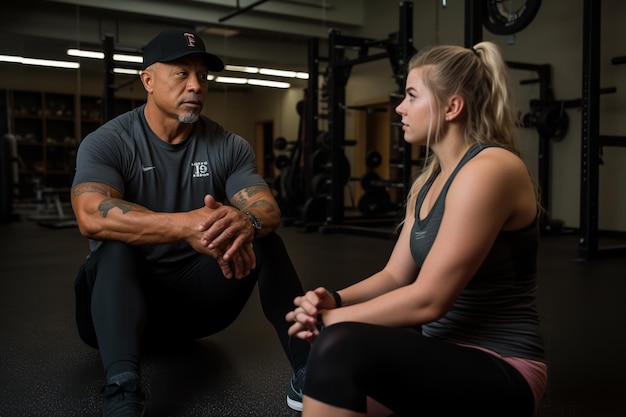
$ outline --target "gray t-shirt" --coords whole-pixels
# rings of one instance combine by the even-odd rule
[[[141,205],[156,212],[184,212],[202,207],[204,196],[209,193],[218,201],[227,204],[232,196],[243,188],[266,183],[257,171],[254,153],[249,143],[239,136],[227,131],[221,126],[202,115],[188,137],[180,144],[169,144],[159,139],[146,123],[143,105],[108,122],[87,136],[81,143],[77,154],[76,169],[73,185],[85,182],[93,182],[106,184],[120,191],[124,200]],[[174,244],[158,245],[146,249],[148,258],[154,260],[177,260],[195,252],[184,242]],[[90,241],[92,252],[99,246],[98,242]]]
[[[473,278],[455,301],[453,307],[440,319],[422,326],[423,333],[428,336],[447,340],[455,343],[480,346],[496,352],[501,355],[541,361],[545,361],[545,357],[535,296],[537,256],[539,237],[538,221],[521,230],[500,232],[487,257]],[[418,194],[416,204],[416,217],[411,235],[410,248],[415,262],[421,267],[436,238],[444,212],[447,192],[458,171],[472,158],[487,146],[474,145],[468,151],[448,180],[427,217],[420,219],[418,213],[432,180],[427,183]]]

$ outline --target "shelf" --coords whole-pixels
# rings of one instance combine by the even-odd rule
[[[7,90],[8,105],[7,109],[9,124],[9,131],[14,137],[17,144],[19,183],[16,187],[19,191],[15,198],[27,200],[36,197],[37,187],[51,187],[69,189],[74,168],[77,148],[82,138],[94,131],[103,124],[103,98],[93,96],[80,96],[73,94]],[[125,99],[116,99],[114,105],[115,117],[143,103],[143,100]]]

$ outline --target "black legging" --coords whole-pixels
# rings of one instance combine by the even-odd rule
[[[324,403],[362,413],[366,411],[366,396],[371,397],[391,409],[399,416],[439,417],[473,415],[484,417],[529,417],[533,415],[534,401],[530,387],[519,372],[501,359],[480,350],[460,346],[424,336],[415,329],[391,328],[360,323],[339,323],[325,329],[313,344],[308,363],[304,394]]]
[[[114,241],[106,241],[90,256],[81,269],[77,282],[77,321],[80,334],[84,341],[99,349],[107,377],[126,371],[138,373],[141,343],[158,338],[195,339],[214,334],[226,328],[237,318],[258,282],[261,304],[265,315],[274,327],[292,367],[296,370],[305,365],[309,349],[308,342],[290,339],[286,332],[289,326],[283,316],[292,309],[294,297],[303,294],[303,289],[281,238],[274,233],[253,242],[257,266],[250,275],[242,279],[225,279],[214,258],[199,254],[181,261],[165,265],[151,263],[146,260],[141,248]]]

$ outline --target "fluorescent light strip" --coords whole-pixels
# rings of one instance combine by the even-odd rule
[[[119,54],[114,54],[113,56],[113,60],[120,62],[142,63],[144,59],[140,56],[133,55]]]
[[[235,72],[256,73],[267,75],[283,77],[291,78],[308,79],[309,77],[308,73],[304,72],[300,72],[279,70],[263,68],[261,69],[254,67],[231,65],[226,65],[225,68],[226,70]]]
[[[59,68],[63,68],[76,69],[80,67],[80,64],[75,62],[61,61],[41,59],[28,58],[19,56],[12,56],[0,55],[0,62],[4,62],[17,63],[27,65],[42,66]]]
[[[139,70],[123,68],[113,68],[113,72],[118,74],[133,75],[137,75],[141,72]]]
[[[277,88],[282,88],[284,89],[292,87],[289,83],[283,82],[255,79],[248,79],[248,84],[257,86],[261,86]]]
[[[290,71],[280,70],[265,68],[261,68],[259,71],[260,74],[274,76],[290,78],[294,78],[296,76],[296,72],[294,71]]]
[[[304,72],[289,71],[266,68],[262,68],[260,69],[256,67],[236,65],[225,65],[225,69],[228,71],[249,73],[253,74],[258,73],[265,75],[290,78],[308,79],[308,73]],[[86,58],[103,59],[105,56],[103,52],[81,50],[79,49],[67,49],[67,55]],[[125,62],[142,63],[143,61],[142,56],[122,54],[114,54],[113,59],[120,62]]]
[[[228,77],[219,76],[214,80],[219,83],[240,84],[246,84],[248,80],[244,78]]]
[[[76,49],[68,49],[67,51],[67,55],[78,57],[87,58],[99,59],[103,59],[105,58],[105,54],[103,52],[89,51],[82,50]]]
[[[73,56],[84,58],[100,59],[104,59],[106,55],[102,52],[82,50],[78,49],[68,49],[67,52],[68,55]],[[115,61],[122,62],[141,63],[143,62],[143,58],[137,55],[119,54],[113,54],[113,60]]]
[[[258,73],[259,69],[255,67],[244,66],[230,65],[225,65],[225,69],[228,71],[238,72],[251,73]]]
[[[15,56],[0,55],[0,62],[20,63],[22,63],[23,59],[23,57]]]
[[[80,64],[75,62],[48,60],[40,59],[26,58],[19,56],[0,55],[0,62],[17,63],[27,65],[46,66],[51,67],[77,69],[80,68]],[[208,79],[213,81],[214,77],[216,82],[223,83],[239,84],[240,85],[247,84],[255,86],[261,86],[277,88],[289,88],[292,86],[288,83],[268,80],[252,79],[233,77],[225,77],[221,76],[216,78],[209,74]],[[101,54],[96,52],[91,51],[68,50],[68,55],[74,56],[94,58],[98,59],[95,55]],[[114,68],[113,72],[118,74],[131,75],[136,75],[141,72],[134,69],[118,68]],[[254,73],[254,67],[236,67],[244,70],[244,72]],[[308,79],[308,74],[304,73],[296,73],[299,74],[306,74]]]
[[[292,86],[288,83],[284,82],[280,82],[268,80],[254,79],[250,79],[230,77],[222,77],[220,76],[215,79],[216,82],[221,83],[236,84],[240,85],[247,84],[255,86],[260,86],[286,89]]]

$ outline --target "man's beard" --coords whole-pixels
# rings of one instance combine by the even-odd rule
[[[179,122],[184,123],[190,123],[188,124],[194,123],[199,119],[199,115],[194,113],[193,111],[190,111],[186,114],[180,114],[178,117]]]

